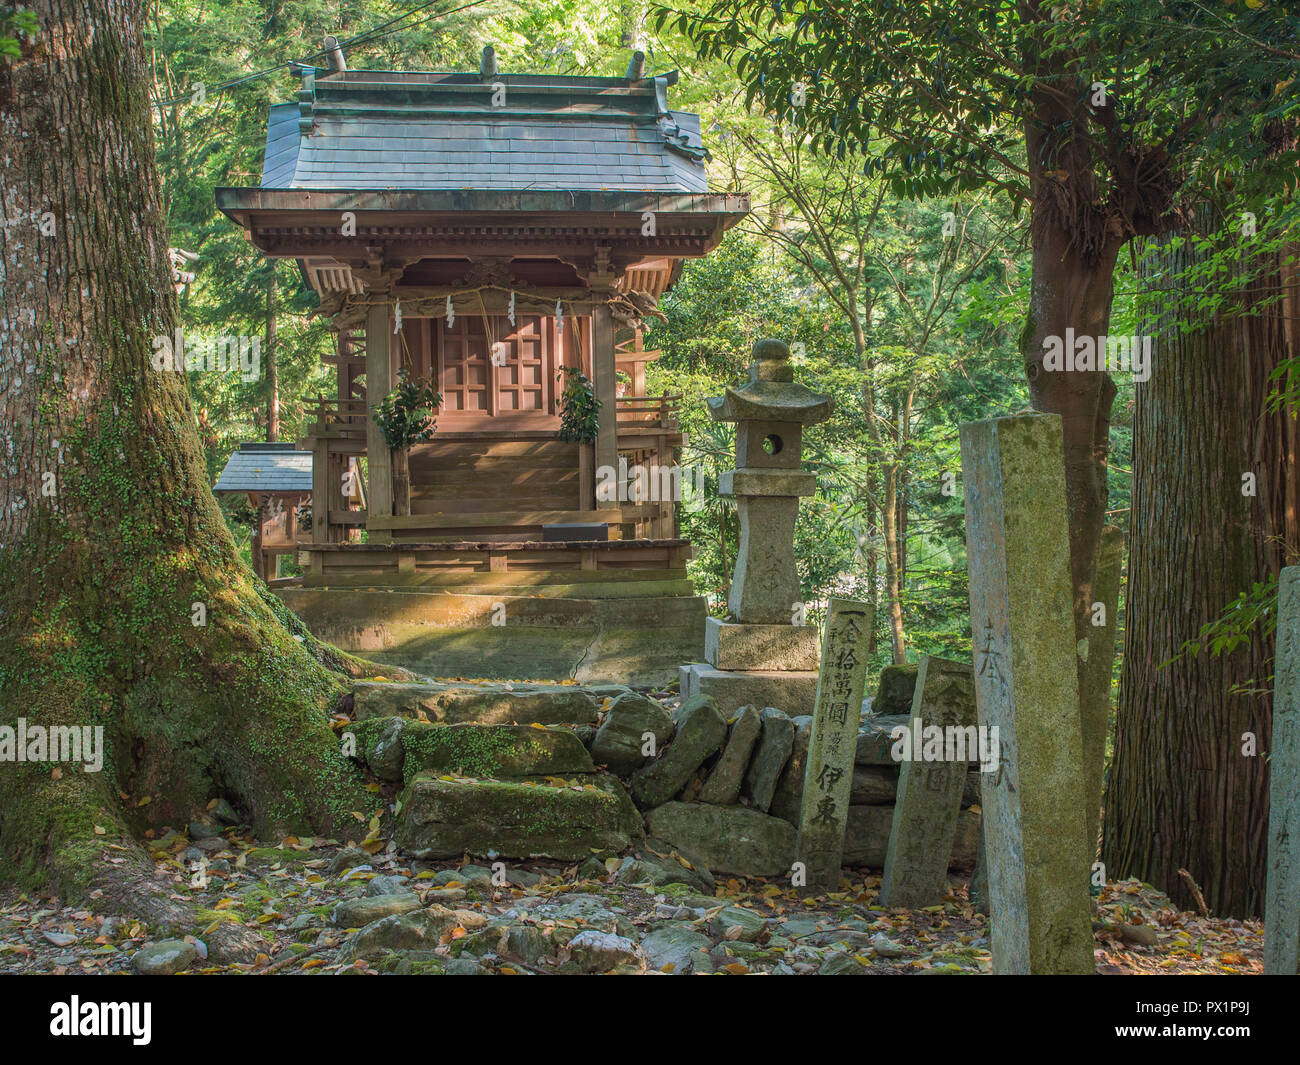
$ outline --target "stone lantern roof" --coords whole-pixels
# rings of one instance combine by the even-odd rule
[[[793,369],[789,363],[790,351],[785,342],[767,338],[754,344],[749,382],[739,387],[727,387],[723,396],[706,399],[711,417],[716,421],[735,422],[744,420],[767,421],[812,425],[825,421],[831,414],[833,399],[793,381]]]

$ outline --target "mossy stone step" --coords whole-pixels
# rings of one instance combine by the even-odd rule
[[[446,780],[427,770],[414,776],[399,799],[395,839],[400,850],[417,858],[432,859],[491,855],[511,859],[549,858],[566,862],[618,854],[643,832],[642,822],[616,779],[603,774],[569,778],[563,786],[524,780]]]
[[[568,728],[525,725],[483,725],[471,724],[439,725],[407,722],[402,730],[402,745],[405,752],[404,777],[407,781],[421,770],[456,773],[462,775],[493,778],[594,773],[595,767],[590,755],[575,733]]]
[[[595,724],[601,699],[594,691],[570,685],[531,685],[359,682],[353,688],[354,710],[357,721],[390,716],[419,717],[422,713],[432,722],[448,724],[465,723],[488,724]]]
[[[349,731],[356,740],[355,757],[364,761],[379,779],[403,783],[422,770],[476,777],[520,777],[593,773],[596,768],[587,750],[573,730],[563,726],[518,725],[432,724],[400,718],[374,718],[351,725]]]

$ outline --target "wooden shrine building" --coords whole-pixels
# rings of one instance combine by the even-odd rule
[[[645,364],[658,353],[643,350],[640,327],[689,258],[706,255],[748,210],[748,197],[709,193],[698,117],[669,109],[667,94],[677,75],[642,76],[638,59],[623,78],[499,74],[487,49],[479,74],[349,70],[338,52],[330,69],[301,68],[298,101],[271,107],[261,186],[217,189],[217,204],[264,254],[295,259],[337,333],[335,394],[317,400],[302,448],[313,452],[311,541],[298,551],[305,572],[299,589],[279,589],[325,637],[381,657],[434,638],[433,628],[481,628],[472,608],[445,619],[430,595],[539,598],[580,602],[617,599],[643,610],[634,627],[646,626],[645,599],[671,599],[684,622],[677,662],[700,656],[704,610],[684,574],[691,547],[680,538],[675,501],[598,499],[597,478],[621,464],[675,467],[681,439],[675,413],[679,397],[645,395]],[[401,369],[429,378],[442,396],[434,439],[409,452],[410,514],[394,514],[391,455],[369,409],[393,388]],[[558,441],[565,367],[582,370],[600,404],[599,427],[589,444]],[[364,456],[364,510],[348,507],[349,471]],[[406,658],[414,668],[439,669],[445,638]],[[387,615],[361,593],[374,590],[389,594]],[[412,625],[424,635],[400,636],[393,625]]]
[[[252,567],[256,574],[271,583],[277,578],[279,557],[295,555],[303,535],[299,516],[304,505],[310,502],[312,489],[312,454],[297,450],[292,443],[245,442],[241,444],[227,461],[214,487],[214,493],[220,495],[246,495],[257,512],[250,547]]]

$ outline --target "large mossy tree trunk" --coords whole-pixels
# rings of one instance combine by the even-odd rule
[[[0,67],[0,191],[5,215],[36,219],[0,228],[0,650],[0,724],[102,726],[106,759],[98,774],[70,764],[0,762],[0,877],[28,886],[43,885],[75,898],[99,886],[107,902],[169,924],[177,914],[151,862],[133,840],[148,827],[181,826],[215,796],[227,796],[264,837],[281,830],[327,834],[373,804],[328,726],[344,673],[362,666],[313,640],[241,563],[208,485],[183,374],[154,369],[153,337],[170,337],[177,323],[145,82],[140,3],[93,0],[37,0],[40,35]]]
[[[1273,647],[1257,633],[1230,654],[1179,653],[1241,593],[1275,573],[1295,550],[1296,452],[1294,418],[1265,413],[1269,374],[1295,343],[1294,299],[1280,303],[1282,274],[1274,257],[1254,261],[1250,287],[1230,298],[1215,322],[1190,333],[1176,329],[1172,307],[1156,327],[1152,379],[1138,387],[1134,420],[1132,512],[1125,651],[1105,814],[1102,856],[1111,877],[1135,876],[1166,891],[1184,908],[1194,906],[1193,893],[1179,870],[1188,869],[1212,910],[1239,918],[1262,914],[1268,817],[1267,753],[1271,731],[1271,700],[1267,687]],[[1165,248],[1143,263],[1147,273],[1171,277],[1201,261],[1189,244],[1175,252]],[[1257,737],[1254,756],[1243,752],[1247,732]],[[1245,473],[1255,475],[1254,495],[1243,492]]]
[[[1079,336],[1104,337],[1108,331],[1112,301],[1114,265],[1119,246],[1107,249],[1101,262],[1090,261],[1071,245],[1068,236],[1058,230],[1042,234],[1033,243],[1029,319],[1020,339],[1031,400],[1036,410],[1061,416],[1065,464],[1064,478],[1070,537],[1070,564],[1077,640],[1086,641],[1091,635],[1092,588],[1106,511],[1111,407],[1117,390],[1108,373],[1100,370],[1059,372],[1045,368],[1045,337],[1066,338],[1068,330]],[[1081,655],[1078,662],[1081,680],[1087,661]]]

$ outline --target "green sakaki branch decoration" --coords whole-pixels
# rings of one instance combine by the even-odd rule
[[[579,368],[566,366],[561,368],[564,384],[560,405],[561,424],[556,439],[566,442],[591,443],[595,441],[599,427],[599,414],[601,402],[595,398],[593,384]]]
[[[436,412],[441,402],[441,395],[433,389],[429,380],[421,377],[410,378],[404,367],[399,373],[398,385],[373,408],[373,417],[390,449],[397,450],[428,441],[434,435],[436,428]]]

